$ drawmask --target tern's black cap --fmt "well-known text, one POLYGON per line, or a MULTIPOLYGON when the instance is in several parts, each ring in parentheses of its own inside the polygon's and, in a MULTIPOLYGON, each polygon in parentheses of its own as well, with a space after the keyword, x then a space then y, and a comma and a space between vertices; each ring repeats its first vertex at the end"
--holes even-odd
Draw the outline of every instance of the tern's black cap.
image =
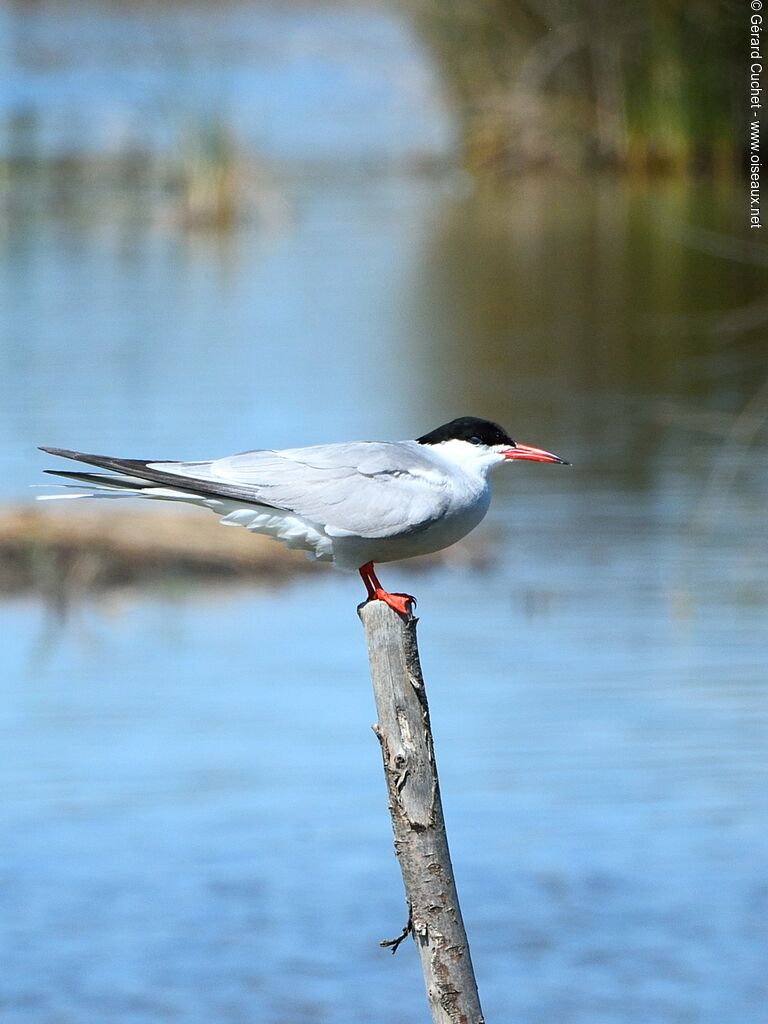
POLYGON ((416 439, 418 443, 433 445, 453 439, 463 440, 473 444, 492 446, 499 445, 515 446, 515 442, 511 439, 504 429, 494 422, 474 417, 460 417, 445 424, 416 439))

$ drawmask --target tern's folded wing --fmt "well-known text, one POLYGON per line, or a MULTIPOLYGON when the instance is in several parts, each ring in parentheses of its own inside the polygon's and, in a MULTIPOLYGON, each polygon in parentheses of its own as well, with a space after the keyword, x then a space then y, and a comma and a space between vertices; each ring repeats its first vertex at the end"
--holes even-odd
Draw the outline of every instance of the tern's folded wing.
POLYGON ((42 448, 46 452, 99 467, 121 476, 104 478, 101 484, 147 488, 153 485, 171 486, 182 492, 292 512, 324 528, 330 536, 390 537, 421 531, 443 516, 450 504, 450 487, 443 473, 416 442, 359 442, 276 451, 257 450, 209 462, 157 462, 109 457, 55 448, 42 448))
POLYGON ((213 490, 220 484, 228 491, 239 488, 269 506, 289 510, 324 527, 331 536, 355 535, 369 538, 404 534, 423 530, 444 514, 450 503, 450 492, 445 478, 417 444, 359 442, 277 451, 252 451, 208 463, 164 465, 163 470, 191 476, 204 475, 213 490))

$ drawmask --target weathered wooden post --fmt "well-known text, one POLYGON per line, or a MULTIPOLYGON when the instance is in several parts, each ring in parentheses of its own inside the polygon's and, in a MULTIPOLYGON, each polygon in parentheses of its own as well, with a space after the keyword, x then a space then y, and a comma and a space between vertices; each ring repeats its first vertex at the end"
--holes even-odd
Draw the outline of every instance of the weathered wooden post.
POLYGON ((482 1024, 483 1018, 467 938, 459 906, 444 823, 426 693, 419 660, 416 635, 416 619, 405 620, 382 601, 371 600, 358 608, 366 635, 378 722, 373 728, 381 745, 396 852, 402 873, 409 914, 407 925, 399 938, 382 944, 396 949, 409 932, 413 936, 420 955, 433 1024, 482 1024))

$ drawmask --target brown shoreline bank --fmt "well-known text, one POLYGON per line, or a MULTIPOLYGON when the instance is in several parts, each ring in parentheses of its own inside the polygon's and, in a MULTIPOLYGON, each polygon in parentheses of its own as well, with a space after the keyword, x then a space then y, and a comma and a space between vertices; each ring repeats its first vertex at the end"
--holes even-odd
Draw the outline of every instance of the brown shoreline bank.
MULTIPOLYGON (((21 505, 0 509, 0 598, 36 594, 51 599, 82 597, 120 588, 219 585, 252 582, 278 584, 297 576, 329 569, 326 565, 318 566, 302 552, 292 551, 271 539, 234 527, 224 527, 209 513, 180 510, 136 510, 121 508, 110 501, 108 509, 71 503, 65 506, 21 505)), ((485 561, 475 542, 459 544, 448 552, 412 561, 412 567, 425 567, 448 561, 478 567, 485 561)))

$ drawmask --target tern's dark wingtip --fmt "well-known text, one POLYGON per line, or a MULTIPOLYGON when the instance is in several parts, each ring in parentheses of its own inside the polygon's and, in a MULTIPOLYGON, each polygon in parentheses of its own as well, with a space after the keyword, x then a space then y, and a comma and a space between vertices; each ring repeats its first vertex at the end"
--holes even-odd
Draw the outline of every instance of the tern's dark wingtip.
POLYGON ((58 447, 46 446, 39 446, 38 450, 50 455, 75 460, 81 460, 85 454, 74 450, 64 449, 58 447))

